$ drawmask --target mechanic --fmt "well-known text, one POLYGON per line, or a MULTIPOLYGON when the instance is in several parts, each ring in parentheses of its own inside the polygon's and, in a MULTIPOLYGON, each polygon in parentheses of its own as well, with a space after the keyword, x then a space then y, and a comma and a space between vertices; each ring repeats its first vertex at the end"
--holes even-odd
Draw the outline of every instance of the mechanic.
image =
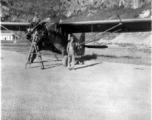
POLYGON ((75 70, 74 66, 75 62, 75 45, 73 37, 71 37, 67 46, 68 60, 68 69, 71 70, 71 69, 75 70))

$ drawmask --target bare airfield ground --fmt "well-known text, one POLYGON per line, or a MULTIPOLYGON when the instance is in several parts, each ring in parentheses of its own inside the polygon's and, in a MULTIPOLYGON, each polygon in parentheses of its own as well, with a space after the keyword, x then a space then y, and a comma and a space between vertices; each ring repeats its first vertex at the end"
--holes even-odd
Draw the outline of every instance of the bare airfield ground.
POLYGON ((21 54, 21 53, 4 50, 2 50, 2 59, 1 57, 2 64, 1 68, 2 72, 2 100, 2 119, 13 120, 150 120, 150 116, 151 112, 150 109, 151 103, 150 99, 151 93, 151 66, 147 65, 141 65, 127 64, 108 62, 103 61, 99 59, 95 60, 86 61, 84 65, 77 65, 75 71, 70 71, 66 68, 61 65, 61 61, 55 61, 54 57, 43 56, 44 63, 46 69, 40 70, 38 63, 32 64, 30 69, 24 69, 27 58, 27 54, 21 54))

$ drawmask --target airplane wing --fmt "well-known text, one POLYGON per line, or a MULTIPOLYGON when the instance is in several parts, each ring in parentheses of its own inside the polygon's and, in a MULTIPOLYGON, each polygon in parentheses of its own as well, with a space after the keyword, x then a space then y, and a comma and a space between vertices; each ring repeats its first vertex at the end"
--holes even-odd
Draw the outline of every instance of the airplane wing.
POLYGON ((1 30, 5 30, 6 27, 8 30, 24 31, 26 31, 26 27, 27 29, 30 25, 30 23, 26 23, 12 22, 1 22, 0 25, 1 26, 1 30))
MULTIPOLYGON (((151 18, 144 18, 142 19, 122 19, 121 21, 119 20, 109 20, 93 21, 89 21, 71 22, 61 22, 57 23, 57 27, 62 29, 62 31, 67 31, 65 32, 72 33, 95 32, 103 32, 109 29, 111 29, 108 31, 110 32, 114 32, 118 30, 120 31, 118 32, 140 32, 151 31, 151 22, 152 22, 151 18), (114 28, 112 29, 109 28, 114 28)), ((0 26, 4 26, 0 28, 3 29, 3 27, 4 27, 11 30, 16 30, 25 31, 27 27, 31 24, 30 23, 26 23, 12 22, 1 22, 0 26)))
POLYGON ((103 32, 109 29, 109 32, 117 32, 115 31, 119 30, 119 32, 140 32, 151 31, 151 20, 152 22, 151 18, 146 18, 142 19, 130 19, 114 20, 110 20, 94 21, 90 21, 74 22, 61 22, 57 24, 58 28, 61 28, 62 31, 65 31, 69 33, 75 33, 92 32, 103 32), (110 29, 111 28, 113 29, 110 29))
MULTIPOLYGON (((22 31, 26 31, 26 27, 27 29, 31 24, 32 23, 27 23, 13 22, 0 22, 1 29, 4 30, 6 29, 11 30, 22 31)), ((50 22, 50 18, 47 18, 45 19, 38 24, 42 23, 41 24, 50 22)))

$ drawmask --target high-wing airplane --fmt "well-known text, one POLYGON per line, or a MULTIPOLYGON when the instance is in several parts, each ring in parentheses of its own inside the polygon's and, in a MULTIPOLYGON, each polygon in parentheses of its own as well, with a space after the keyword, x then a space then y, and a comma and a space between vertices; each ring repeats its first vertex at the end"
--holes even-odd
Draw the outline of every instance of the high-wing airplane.
POLYGON ((8 30, 21 31, 26 31, 26 27, 27 29, 30 25, 30 23, 26 23, 14 22, 0 22, 1 28, 1 30, 5 30, 7 27, 8 30))
MULTIPOLYGON (((119 32, 138 32, 151 31, 151 18, 140 18, 136 19, 131 19, 113 20, 106 20, 92 21, 88 21, 70 22, 60 22, 55 24, 58 26, 55 26, 59 28, 63 31, 65 31, 71 33, 94 32, 101 32, 105 31, 110 28, 120 23, 124 23, 123 24, 121 27, 121 31, 119 32), (122 28, 126 28, 124 29, 123 30, 122 28)), ((0 24, 8 29, 15 30, 26 31, 26 27, 27 28, 29 27, 31 23, 27 23, 11 22, 1 22, 0 24)), ((119 28, 117 28, 109 31, 109 32, 113 32, 115 30, 119 28)), ((49 24, 53 24, 55 23, 51 23, 49 24)), ((3 29, 2 27, 1 29, 3 29)))
MULTIPOLYGON (((109 32, 142 32, 151 31, 151 18, 137 19, 122 19, 121 21, 120 17, 118 20, 110 20, 90 21, 70 22, 65 22, 51 23, 49 19, 43 21, 39 24, 33 29, 31 30, 35 30, 39 31, 39 34, 38 34, 40 41, 38 44, 40 50, 49 50, 63 55, 63 65, 66 66, 67 64, 67 54, 66 49, 68 41, 68 36, 73 36, 76 43, 77 43, 76 54, 81 56, 85 54, 85 47, 92 48, 105 48, 105 46, 96 46, 86 45, 86 43, 93 42, 94 42, 94 40, 90 41, 85 41, 85 33, 92 32, 102 32, 103 34, 109 32), (74 35, 74 33, 81 33, 81 35, 79 38, 74 35)), ((2 22, 1 25, 1 29, 5 28, 13 30, 27 31, 26 30, 28 27, 29 29, 30 23, 18 23, 2 22)), ((33 31, 26 33, 26 35, 28 40, 30 41, 33 33, 33 31)), ((31 62, 33 62, 37 55, 33 55, 31 58, 31 62)))

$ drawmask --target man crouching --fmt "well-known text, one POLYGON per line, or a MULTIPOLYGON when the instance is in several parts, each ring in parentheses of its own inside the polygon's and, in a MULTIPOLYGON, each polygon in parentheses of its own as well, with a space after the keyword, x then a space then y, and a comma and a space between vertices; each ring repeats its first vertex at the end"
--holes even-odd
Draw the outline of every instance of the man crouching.
POLYGON ((69 41, 67 46, 68 60, 68 69, 71 70, 71 69, 75 70, 74 66, 75 62, 75 45, 73 37, 71 37, 69 41))

